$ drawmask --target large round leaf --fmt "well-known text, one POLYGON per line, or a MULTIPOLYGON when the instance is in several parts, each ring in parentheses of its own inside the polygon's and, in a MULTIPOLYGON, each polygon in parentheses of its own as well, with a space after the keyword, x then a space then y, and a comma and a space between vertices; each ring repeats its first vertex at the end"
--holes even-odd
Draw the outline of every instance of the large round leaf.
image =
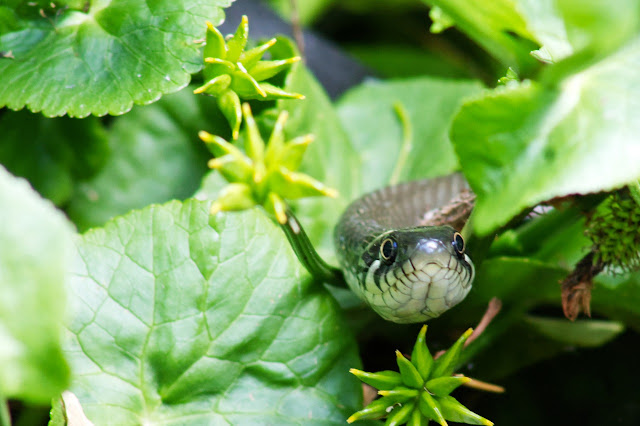
POLYGON ((191 200, 146 208, 114 220, 83 235, 78 245, 78 256, 72 286, 74 313, 69 329, 66 350, 75 372, 71 390, 77 395, 88 417, 98 424, 296 424, 343 424, 350 412, 358 408, 362 391, 347 369, 359 364, 353 338, 344 325, 336 303, 319 283, 313 282, 297 261, 283 233, 257 209, 209 218, 209 203, 191 200))
POLYGON ((206 169, 206 162, 209 156, 204 144, 197 137, 198 130, 219 131, 227 128, 227 124, 215 109, 214 98, 194 95, 191 90, 185 89, 167 96, 152 105, 134 107, 128 114, 115 118, 109 129, 108 140, 111 152, 104 162, 104 167, 91 179, 79 184, 66 209, 70 217, 81 230, 102 225, 110 218, 153 203, 161 203, 174 199, 185 199, 193 193, 206 169))
POLYGON ((121 114, 129 110, 134 103, 143 104, 155 101, 163 94, 175 91, 189 83, 191 74, 198 71, 202 64, 196 41, 204 36, 207 19, 217 25, 223 20, 222 8, 230 4, 232 0, 212 0, 205 2, 197 0, 129 0, 95 1, 88 2, 14 2, 7 6, 0 6, 4 24, 0 29, 0 48, 8 57, 0 59, 0 73, 2 80, 0 87, 0 106, 18 109, 25 107, 48 116, 68 115, 78 117, 90 115, 121 114))
POLYGON ((640 152, 637 135, 640 131, 639 121, 628 118, 637 116, 640 111, 638 101, 640 80, 634 68, 640 59, 640 39, 636 39, 620 50, 581 72, 571 76, 556 87, 528 82, 494 91, 464 104, 452 125, 451 136, 465 174, 478 197, 476 207, 476 228, 479 233, 488 234, 517 214, 523 209, 554 197, 561 197, 569 194, 608 191, 638 179, 640 175, 640 152))

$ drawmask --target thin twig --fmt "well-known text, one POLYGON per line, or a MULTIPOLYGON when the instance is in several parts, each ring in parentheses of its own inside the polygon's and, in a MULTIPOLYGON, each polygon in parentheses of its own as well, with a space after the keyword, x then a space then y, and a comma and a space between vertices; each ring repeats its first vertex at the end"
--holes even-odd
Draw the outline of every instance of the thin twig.
POLYGON ((469 382, 464 383, 463 386, 494 393, 505 393, 505 388, 501 386, 494 384, 486 382, 481 381, 476 379, 470 378, 469 382))
POLYGON ((480 336, 491 322, 496 315, 500 312, 502 305, 501 301, 495 297, 490 300, 486 311, 483 316, 473 332, 465 342, 463 347, 466 347, 472 342, 480 336))
POLYGON ((305 52, 304 37, 300 22, 297 4, 297 0, 290 0, 291 9, 291 13, 292 31, 297 45, 300 52, 300 56, 302 57, 302 61, 305 62, 305 52))
MULTIPOLYGON (((497 314, 500 312, 502 305, 501 301, 495 297, 490 300, 487 308, 480 321, 472 333, 469 337, 465 342, 463 347, 466 348, 469 344, 480 336, 488 326, 497 314)), ((434 359, 438 358, 446 352, 445 349, 437 352, 433 357, 434 359)))

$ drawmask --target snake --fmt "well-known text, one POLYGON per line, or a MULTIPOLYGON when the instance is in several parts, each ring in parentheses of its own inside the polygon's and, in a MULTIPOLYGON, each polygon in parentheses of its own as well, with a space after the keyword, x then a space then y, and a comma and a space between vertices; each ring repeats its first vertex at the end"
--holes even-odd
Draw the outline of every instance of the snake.
POLYGON ((461 234, 449 225, 429 225, 424 222, 425 212, 440 209, 458 194, 468 189, 468 184, 460 173, 447 176, 403 183, 386 187, 364 195, 353 202, 346 208, 334 230, 334 241, 338 259, 349 288, 384 319, 398 323, 410 323, 423 322, 439 316, 463 300, 471 289, 475 273, 473 262, 465 251, 465 241, 461 234))

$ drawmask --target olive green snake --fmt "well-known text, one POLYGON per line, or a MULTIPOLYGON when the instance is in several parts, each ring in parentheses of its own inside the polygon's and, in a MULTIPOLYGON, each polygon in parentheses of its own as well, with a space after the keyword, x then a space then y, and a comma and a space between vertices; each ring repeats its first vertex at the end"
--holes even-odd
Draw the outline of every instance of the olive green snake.
POLYGON ((457 195, 469 189, 462 175, 453 174, 439 178, 402 183, 384 188, 362 196, 347 207, 335 228, 334 239, 338 260, 342 268, 341 273, 330 267, 319 257, 293 215, 289 213, 289 223, 283 228, 303 264, 315 276, 329 282, 344 279, 351 290, 383 318, 398 323, 422 322, 438 316, 464 299, 470 290, 475 274, 473 263, 465 251, 465 244, 461 234, 448 225, 432 226, 425 219, 425 213, 443 208, 457 195))

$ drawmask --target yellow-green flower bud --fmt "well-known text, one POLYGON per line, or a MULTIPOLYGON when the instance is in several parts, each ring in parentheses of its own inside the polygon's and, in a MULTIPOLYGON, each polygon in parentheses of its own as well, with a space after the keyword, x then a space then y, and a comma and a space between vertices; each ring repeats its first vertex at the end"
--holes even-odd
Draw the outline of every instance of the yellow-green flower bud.
POLYGON ((289 142, 284 141, 284 125, 288 116, 286 112, 281 113, 277 119, 267 148, 259 131, 248 104, 241 105, 245 123, 244 152, 231 143, 218 136, 203 131, 198 134, 215 157, 208 162, 209 167, 218 170, 230 183, 241 183, 249 188, 241 202, 233 203, 228 201, 215 204, 215 212, 226 210, 238 210, 229 206, 246 206, 261 205, 283 225, 287 222, 287 206, 284 200, 318 195, 337 196, 337 192, 305 174, 296 172, 283 166, 283 162, 293 167, 300 164, 303 151, 312 139, 309 135, 289 142), (251 199, 251 203, 247 202, 247 197, 251 199))
POLYGON ((233 36, 225 41, 223 35, 208 21, 203 54, 204 66, 203 70, 204 84, 193 91, 197 94, 207 94, 218 98, 218 106, 229 123, 232 130, 232 139, 237 139, 242 115, 240 99, 259 99, 264 100, 287 99, 303 99, 303 95, 287 92, 264 81, 284 71, 300 60, 300 56, 277 60, 261 61, 262 56, 278 41, 274 38, 255 48, 245 51, 248 40, 248 17, 243 16, 241 22, 233 36))
POLYGON ((465 332, 449 350, 435 361, 430 354, 425 342, 426 325, 421 330, 416 341, 410 361, 397 350, 396 355, 400 373, 389 371, 370 373, 354 369, 349 370, 362 381, 377 388, 382 398, 376 400, 350 417, 349 422, 361 419, 388 417, 386 424, 398 425, 406 423, 413 426, 422 426, 432 420, 443 426, 447 424, 447 420, 472 424, 492 425, 491 422, 469 410, 448 394, 471 379, 460 375, 451 376, 451 372, 454 368, 463 345, 471 333, 471 329, 465 332))

